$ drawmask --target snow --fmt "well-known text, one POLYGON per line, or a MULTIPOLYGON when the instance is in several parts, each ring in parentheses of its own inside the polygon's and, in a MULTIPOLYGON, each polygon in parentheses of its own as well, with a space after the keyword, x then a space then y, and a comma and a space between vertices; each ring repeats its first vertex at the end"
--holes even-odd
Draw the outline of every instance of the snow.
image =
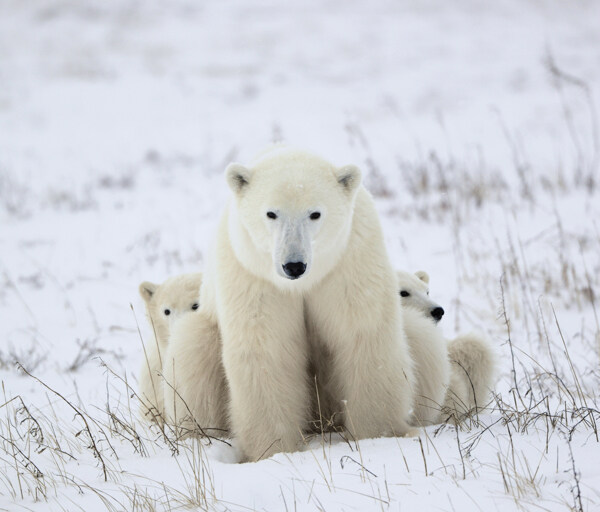
POLYGON ((598 296, 600 273, 599 179, 600 4, 589 0, 568 5, 534 0, 493 2, 306 1, 302 3, 150 1, 4 0, 0 5, 0 477, 0 510, 174 510, 187 507, 214 510, 593 510, 600 508, 599 441, 600 330, 598 296), (221 174, 228 161, 246 161, 267 144, 280 139, 318 152, 340 164, 360 164, 380 213, 391 259, 399 269, 428 271, 432 298, 444 306, 443 328, 447 337, 478 328, 493 339, 501 369, 493 408, 458 429, 448 425, 426 428, 418 437, 347 441, 338 436, 308 439, 304 450, 251 464, 238 464, 235 446, 184 441, 176 446, 137 418, 136 375, 142 359, 142 340, 149 336, 137 287, 142 280, 160 281, 177 273, 201 269, 228 191, 221 174), (17 359, 33 378, 14 366, 17 359))

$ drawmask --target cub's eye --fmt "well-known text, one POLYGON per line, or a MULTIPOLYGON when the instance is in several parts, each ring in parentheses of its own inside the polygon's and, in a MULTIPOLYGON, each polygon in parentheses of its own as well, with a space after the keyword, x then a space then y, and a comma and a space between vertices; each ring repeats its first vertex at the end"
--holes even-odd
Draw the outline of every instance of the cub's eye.
POLYGON ((313 212, 312 214, 311 212, 310 219, 312 220, 316 220, 320 218, 321 214, 320 212, 313 212))
POLYGON ((191 308, 193 310, 197 310, 199 306, 199 304, 198 303, 194 303, 191 308))
POLYGON ((277 216, 274 212, 270 211, 268 211, 267 214, 266 214, 268 218, 272 219, 276 219, 277 217, 277 216))
POLYGON ((410 293, 407 291, 404 290, 400 291, 400 296, 402 297, 406 297, 410 296, 410 293))
POLYGON ((169 309, 165 309, 164 312, 165 315, 167 316, 171 314, 171 311, 169 309))

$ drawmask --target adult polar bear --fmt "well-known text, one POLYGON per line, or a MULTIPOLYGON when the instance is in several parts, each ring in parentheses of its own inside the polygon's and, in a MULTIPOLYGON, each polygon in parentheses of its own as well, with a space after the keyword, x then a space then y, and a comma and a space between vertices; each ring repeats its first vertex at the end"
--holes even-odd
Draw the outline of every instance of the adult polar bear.
MULTIPOLYGON (((409 431, 409 412, 413 399, 413 366, 403 328, 395 274, 389 262, 378 217, 370 195, 361 184, 361 172, 355 165, 337 168, 320 158, 299 150, 279 147, 261 156, 248 167, 232 163, 226 170, 227 181, 234 194, 221 220, 213 255, 201 290, 199 318, 210 324, 198 331, 212 332, 218 325, 222 338, 222 358, 230 393, 229 421, 246 460, 257 460, 280 451, 297 450, 309 419, 313 384, 308 377, 309 345, 307 333, 330 357, 326 392, 336 403, 343 403, 343 423, 355 438, 402 435, 409 431)), ((185 331, 178 329, 173 335, 172 346, 187 344, 185 331)), ((166 379, 177 377, 165 371, 166 379)))

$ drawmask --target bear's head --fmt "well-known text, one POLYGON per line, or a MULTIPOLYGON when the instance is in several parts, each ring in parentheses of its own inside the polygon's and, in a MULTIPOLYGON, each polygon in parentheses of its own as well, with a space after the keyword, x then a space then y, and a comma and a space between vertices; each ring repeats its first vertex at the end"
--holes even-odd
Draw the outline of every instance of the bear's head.
POLYGON ((324 276, 335 266, 346 246, 352 223, 355 199, 361 182, 361 171, 355 166, 336 167, 320 158, 305 152, 285 148, 271 151, 249 166, 233 163, 226 168, 226 179, 234 194, 234 202, 229 214, 229 234, 236 256, 245 268, 283 288, 307 288, 324 276))
POLYGON ((397 271, 399 293, 403 307, 409 307, 418 310, 436 323, 439 322, 444 314, 444 309, 438 304, 432 301, 429 297, 429 277, 427 273, 423 271, 419 271, 414 274, 401 271, 397 271))
POLYGON ((140 284, 139 292, 145 303, 148 319, 159 341, 166 343, 173 323, 184 314, 197 310, 199 306, 199 294, 202 278, 202 273, 184 274, 168 279, 163 284, 157 284, 146 281, 140 284))

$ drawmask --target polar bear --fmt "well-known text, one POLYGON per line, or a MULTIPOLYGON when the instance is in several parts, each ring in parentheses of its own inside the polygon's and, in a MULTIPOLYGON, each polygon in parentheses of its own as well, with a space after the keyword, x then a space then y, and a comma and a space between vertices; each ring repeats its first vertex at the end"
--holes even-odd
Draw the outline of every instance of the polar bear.
MULTIPOLYGON (((440 321, 444 313, 443 308, 429 298, 429 276, 425 271, 419 271, 414 274, 397 271, 399 292, 404 309, 405 328, 417 369, 417 396, 440 397, 434 393, 437 388, 435 380, 447 382, 447 390, 438 420, 457 421, 469 413, 485 406, 495 374, 495 356, 489 340, 481 333, 473 332, 444 342, 446 355, 442 356, 440 350, 441 331, 432 332, 433 324, 440 321), (420 324, 423 320, 430 320, 429 325, 422 332, 426 334, 423 338, 420 333, 420 324), (424 337, 431 341, 428 343, 421 342, 424 337), (421 312, 420 320, 415 313, 421 312), (446 369, 448 359, 451 365, 446 369)), ((431 420, 423 414, 417 400, 415 411, 416 420, 424 423, 431 420)))
MULTIPOLYGON (((283 147, 268 152, 249 165, 229 164, 225 177, 233 193, 220 222, 214 250, 206 270, 200 296, 199 316, 194 315, 194 332, 182 328, 182 321, 172 333, 169 351, 203 337, 214 337, 220 332, 222 339, 222 359, 230 394, 229 420, 244 460, 254 461, 281 451, 297 451, 309 420, 312 383, 308 377, 309 344, 306 331, 310 331, 314 342, 331 356, 327 392, 343 409, 342 422, 354 438, 402 435, 411 430, 408 421, 413 398, 413 365, 403 328, 394 274, 385 249, 382 232, 372 198, 361 184, 361 171, 353 165, 337 167, 310 153, 283 147)), ((196 383, 197 371, 184 386, 204 390, 206 402, 218 400, 215 392, 196 383)), ((177 373, 182 362, 170 357, 166 364, 177 373)))
POLYGON ((220 335, 217 328, 207 334, 203 329, 198 300, 203 278, 202 273, 190 273, 170 278, 160 285, 144 281, 139 288, 140 294, 145 301, 148 319, 155 334, 154 343, 144 346, 144 354, 139 381, 142 415, 161 424, 171 424, 177 427, 176 436, 180 438, 193 434, 215 437, 228 437, 228 431, 226 413, 228 400, 226 383, 221 361, 220 335), (171 348, 171 338, 183 339, 177 332, 181 330, 186 333, 185 338, 188 342, 171 348), (174 373, 173 365, 167 365, 166 361, 177 362, 178 373, 174 373), (210 394, 204 393, 204 389, 211 389, 210 394))
POLYGON ((413 274, 405 271, 397 271, 398 285, 399 293, 403 305, 421 310, 427 316, 431 316, 435 322, 439 322, 442 318, 444 314, 444 309, 438 304, 430 299, 429 294, 429 276, 426 272, 421 270, 413 274))
POLYGON ((450 364, 447 343, 437 325, 443 314, 443 309, 428 298, 428 287, 429 277, 426 272, 420 271, 413 274, 397 270, 398 288, 403 311, 404 329, 410 348, 415 368, 415 381, 412 423, 416 425, 422 426, 438 423, 441 417, 440 413, 450 381, 450 364))
POLYGON ((146 315, 151 327, 153 335, 152 341, 144 345, 144 358, 140 369, 139 380, 139 394, 141 401, 141 413, 145 418, 162 423, 164 416, 162 382, 162 363, 166 350, 170 331, 175 322, 185 314, 196 311, 199 307, 198 296, 202 280, 202 273, 192 273, 181 275, 168 279, 160 285, 146 281, 139 285, 139 292, 145 304, 146 315))

